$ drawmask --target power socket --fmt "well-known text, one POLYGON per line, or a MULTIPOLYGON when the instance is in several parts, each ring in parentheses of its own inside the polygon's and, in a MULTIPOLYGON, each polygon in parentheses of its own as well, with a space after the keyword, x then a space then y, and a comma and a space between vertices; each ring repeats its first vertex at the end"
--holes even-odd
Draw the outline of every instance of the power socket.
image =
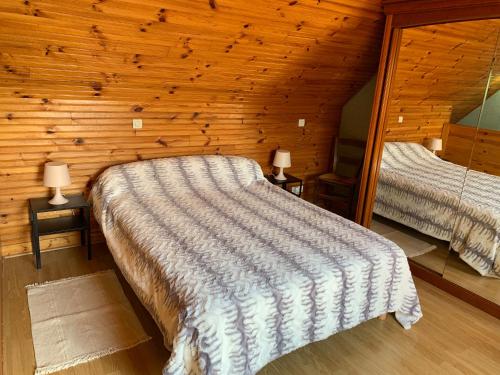
POLYGON ((132 123, 133 127, 133 129, 142 129, 143 125, 142 123, 142 119, 133 119, 132 123))

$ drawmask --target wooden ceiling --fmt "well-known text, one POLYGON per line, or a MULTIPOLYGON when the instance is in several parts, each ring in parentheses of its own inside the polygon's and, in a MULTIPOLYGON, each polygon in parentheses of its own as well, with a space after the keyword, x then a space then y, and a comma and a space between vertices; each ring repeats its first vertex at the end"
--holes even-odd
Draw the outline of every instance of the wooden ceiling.
POLYGON ((459 120, 482 103, 498 35, 500 28, 500 20, 496 19, 443 24, 404 29, 389 109, 387 132, 390 139, 403 139, 407 136, 416 141, 428 136, 440 136, 443 123, 449 121, 454 122, 459 120), (408 120, 399 125, 397 117, 403 115, 408 120))
POLYGON ((446 102, 452 106, 452 121, 457 121, 481 104, 486 86, 500 28, 500 20, 484 20, 428 26, 405 30, 403 34, 401 51, 398 66, 397 79, 401 74, 403 79, 398 81, 394 95, 398 95, 401 100, 418 97, 423 103, 446 102))
POLYGON ((98 97, 134 101, 146 110, 155 107, 157 101, 163 99, 184 101, 193 92, 208 98, 247 103, 254 98, 277 97, 283 105, 307 96, 320 97, 325 106, 341 106, 360 85, 373 73, 382 24, 379 1, 284 1, 200 0, 196 1, 120 0, 48 0, 3 0, 0 6, 1 17, 2 69, 0 79, 20 96, 44 97, 47 84, 60 99, 94 99, 98 97))
MULTIPOLYGON (((276 0, 1 0, 0 5, 0 191, 0 252, 4 254, 29 250, 29 229, 26 208, 26 198, 48 195, 48 190, 41 185, 43 165, 47 160, 59 159, 69 163, 73 184, 65 191, 80 192, 107 166, 140 159, 185 154, 217 153, 246 155, 259 161, 267 173, 272 150, 282 146, 292 151, 292 172, 303 178, 328 170, 331 142, 337 132, 342 105, 376 72, 384 21, 380 0, 276 0), (133 130, 131 124, 133 118, 143 118, 144 129, 133 130), (306 118, 306 128, 297 128, 298 118, 306 118)), ((42 240, 42 248, 72 245, 78 240, 76 236, 59 235, 42 240)))

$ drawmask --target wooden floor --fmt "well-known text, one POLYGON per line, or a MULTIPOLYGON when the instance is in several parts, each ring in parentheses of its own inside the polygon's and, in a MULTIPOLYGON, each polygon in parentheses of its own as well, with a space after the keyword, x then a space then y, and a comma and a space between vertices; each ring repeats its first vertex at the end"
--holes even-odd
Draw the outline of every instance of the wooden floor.
MULTIPOLYGON (((424 241, 436 247, 436 249, 422 255, 410 258, 415 262, 429 269, 442 275, 444 272, 446 267, 449 250, 449 242, 440 240, 419 232, 411 228, 397 222, 390 220, 375 214, 372 220, 372 225, 370 229, 384 236, 385 235, 384 231, 395 230, 411 236, 422 241, 424 241)), ((405 247, 401 247, 406 251, 405 247)))
MULTIPOLYGON (((500 374, 500 321, 420 280, 416 281, 425 317, 410 330, 406 331, 391 317, 385 321, 374 319, 348 331, 336 335, 327 340, 309 345, 271 363, 261 371, 260 375, 289 374, 293 375, 352 374, 500 374)), ((3 331, 2 350, 4 375, 33 375, 35 363, 30 328, 30 321, 25 288, 27 284, 94 272, 103 269, 115 268, 114 262, 105 247, 95 248, 95 259, 86 262, 83 249, 77 248, 54 251, 42 254, 43 268, 39 272, 34 269, 31 256, 4 259, 1 303, 3 331)), ((96 374, 161 374, 161 369, 169 354, 163 347, 160 332, 122 278, 124 288, 147 332, 152 336, 153 340, 132 349, 114 354, 58 373, 62 375, 96 374)))
POLYGON ((449 242, 439 240, 421 233, 411 228, 377 215, 375 215, 372 221, 372 225, 371 229, 383 236, 386 234, 379 228, 388 227, 397 230, 416 238, 427 242, 436 246, 436 249, 425 254, 411 258, 414 262, 442 275, 443 278, 457 285, 493 302, 500 305, 500 279, 482 276, 476 271, 462 260, 455 251, 449 249, 449 242))
POLYGON ((443 276, 444 279, 448 280, 489 300, 499 305, 500 305, 500 279, 482 276, 475 271, 475 270, 460 259, 458 254, 454 252, 451 252, 448 257, 446 267, 443 276))

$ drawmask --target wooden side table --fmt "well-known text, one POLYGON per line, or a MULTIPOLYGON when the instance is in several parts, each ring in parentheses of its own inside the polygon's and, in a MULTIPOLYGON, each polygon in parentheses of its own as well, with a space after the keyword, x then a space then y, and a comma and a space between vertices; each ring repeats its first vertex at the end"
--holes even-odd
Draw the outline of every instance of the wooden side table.
POLYGON ((82 195, 65 196, 69 200, 66 204, 58 205, 52 205, 48 203, 50 198, 37 198, 29 199, 29 215, 31 226, 31 234, 32 250, 35 257, 35 264, 37 269, 41 269, 40 240, 40 236, 59 233, 63 233, 77 231, 81 232, 81 242, 82 246, 87 246, 87 251, 88 259, 91 260, 91 246, 90 205, 82 195), (44 212, 53 212, 74 209, 78 209, 80 214, 76 215, 44 219, 38 219, 38 214, 44 212))
POLYGON ((299 178, 286 173, 285 174, 285 178, 286 176, 287 180, 283 181, 276 180, 274 176, 275 175, 270 174, 266 175, 265 176, 266 179, 273 184, 281 187, 291 193, 299 197, 300 197, 303 189, 303 180, 299 178), (287 188, 291 184, 300 184, 299 193, 297 194, 287 188))

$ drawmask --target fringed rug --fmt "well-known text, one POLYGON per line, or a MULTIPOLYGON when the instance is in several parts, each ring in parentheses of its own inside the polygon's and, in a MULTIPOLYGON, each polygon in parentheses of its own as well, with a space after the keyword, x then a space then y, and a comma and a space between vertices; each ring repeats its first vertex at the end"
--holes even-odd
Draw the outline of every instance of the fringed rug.
POLYGON ((408 258, 412 258, 423 255, 436 249, 438 247, 423 240, 409 234, 399 231, 395 231, 390 233, 384 234, 384 237, 394 242, 403 249, 405 253, 408 258))
POLYGON ((49 374, 110 354, 133 347, 150 339, 144 331, 121 287, 113 270, 109 270, 98 273, 27 286, 28 302, 31 317, 33 341, 36 363, 35 374, 49 374))
MULTIPOLYGON (((403 232, 404 229, 400 230, 390 225, 386 224, 387 220, 385 219, 379 220, 374 218, 370 229, 390 240, 394 242, 403 249, 408 258, 412 258, 423 255, 436 249, 436 245, 429 243, 425 241, 425 235, 417 233, 409 228, 405 229, 410 233, 403 232)), ((402 225, 398 225, 399 228, 403 227, 402 225)))

